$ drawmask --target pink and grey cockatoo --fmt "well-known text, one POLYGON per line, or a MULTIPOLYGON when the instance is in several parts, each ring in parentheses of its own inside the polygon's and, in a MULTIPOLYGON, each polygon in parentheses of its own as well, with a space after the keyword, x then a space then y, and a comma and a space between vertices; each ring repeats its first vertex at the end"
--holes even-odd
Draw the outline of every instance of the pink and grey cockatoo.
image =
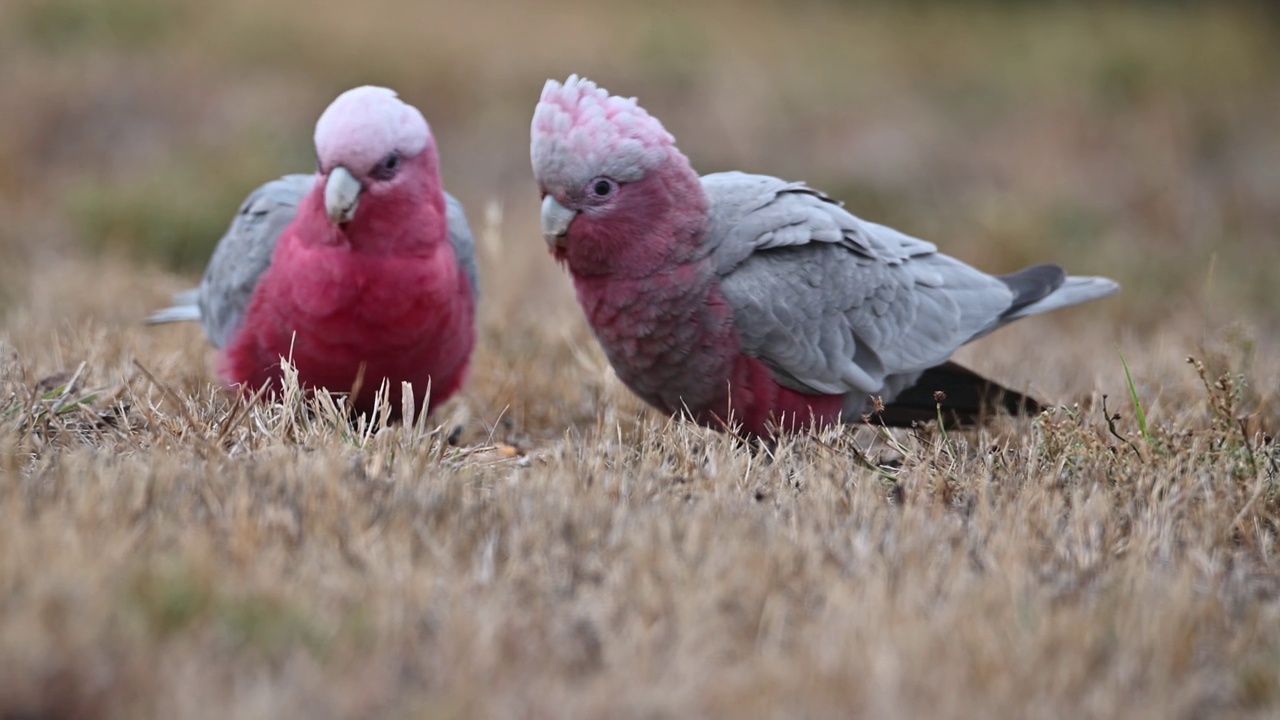
POLYGON ((531 160, 542 196, 541 231, 555 258, 568 267, 587 319, 621 381, 648 403, 668 413, 687 413, 703 424, 720 428, 731 422, 750 437, 862 419, 884 404, 881 419, 889 425, 936 417, 938 401, 964 421, 995 400, 1011 410, 1037 407, 1033 401, 992 384, 948 360, 959 347, 1015 320, 1112 295, 1120 286, 1105 278, 1067 276, 1059 266, 1041 264, 1007 276, 991 276, 942 253, 932 244, 855 217, 826 195, 801 183, 734 171, 698 176, 662 124, 631 99, 613 96, 591 82, 573 75, 564 83, 547 81, 532 120, 531 160))
POLYGON ((224 383, 253 392, 264 385, 279 388, 282 357, 292 360, 304 388, 358 393, 351 402, 358 411, 369 412, 382 382, 389 381, 388 403, 394 417, 401 413, 401 381, 410 381, 420 412, 449 398, 465 381, 474 342, 478 282, 474 242, 460 202, 443 191, 435 142, 424 116, 389 89, 365 86, 340 94, 318 119, 314 136, 318 165, 315 175, 289 175, 261 186, 248 197, 217 246, 199 288, 179 295, 174 306, 151 316, 150 322, 200 320, 211 343, 222 350, 217 370, 224 383))

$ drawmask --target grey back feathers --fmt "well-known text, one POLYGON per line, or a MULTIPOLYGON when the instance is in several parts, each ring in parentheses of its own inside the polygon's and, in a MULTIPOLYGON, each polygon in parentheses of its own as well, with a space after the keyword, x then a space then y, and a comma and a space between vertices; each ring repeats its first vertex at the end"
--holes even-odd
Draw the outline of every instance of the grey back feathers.
POLYGON ((772 177, 731 172, 702 177, 710 202, 707 244, 722 280, 721 291, 734 312, 734 322, 745 352, 769 365, 779 383, 800 392, 850 395, 846 407, 860 412, 868 394, 881 395, 886 402, 914 383, 924 371, 942 364, 962 345, 1019 318, 1104 297, 1118 291, 1118 284, 1102 278, 1070 278, 1057 266, 1040 265, 1003 277, 991 276, 937 251, 935 245, 854 216, 828 197, 799 183, 789 183, 772 177))
POLYGON ((449 238, 461 267, 469 279, 473 298, 478 299, 480 290, 476 247, 473 234, 466 218, 464 206, 456 198, 446 192, 445 195, 449 238))
MULTIPOLYGON (((253 191, 243 203, 227 231, 217 245, 199 287, 176 295, 173 306, 159 311, 147 318, 148 324, 200 320, 211 344, 219 348, 225 347, 242 323, 258 280, 270 265, 275 248, 281 235, 296 216, 299 203, 314 186, 317 176, 294 174, 269 182, 253 191)), ((461 203, 447 192, 445 196, 449 238, 462 269, 470 280, 473 296, 478 296, 478 273, 474 240, 461 203)))
POLYGON ((296 216, 298 205, 315 183, 314 175, 289 175, 268 183, 253 191, 242 205, 227 232, 216 247, 200 285, 198 302, 202 323, 211 344, 219 348, 225 347, 241 324, 258 280, 269 266, 279 237, 296 216))

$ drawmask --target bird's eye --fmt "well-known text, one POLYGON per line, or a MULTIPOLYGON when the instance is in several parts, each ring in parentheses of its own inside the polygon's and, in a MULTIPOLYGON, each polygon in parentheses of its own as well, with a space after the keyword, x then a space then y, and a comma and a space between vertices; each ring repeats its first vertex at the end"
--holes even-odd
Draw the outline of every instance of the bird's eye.
POLYGON ((368 175, 377 180, 386 180, 391 179, 395 175, 399 168, 401 163, 401 159, 398 153, 391 153, 378 162, 370 171, 368 175))
POLYGON ((614 190, 614 182, 604 178, 600 178, 593 181, 591 188, 594 195, 599 198, 604 198, 609 196, 614 190))

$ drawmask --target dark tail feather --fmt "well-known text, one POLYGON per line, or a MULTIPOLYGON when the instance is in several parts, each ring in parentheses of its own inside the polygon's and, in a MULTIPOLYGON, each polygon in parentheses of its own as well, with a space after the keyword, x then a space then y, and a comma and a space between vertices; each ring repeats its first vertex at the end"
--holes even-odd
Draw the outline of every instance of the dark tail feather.
POLYGON ((915 385, 902 393, 878 415, 870 421, 894 427, 909 427, 914 424, 937 420, 939 415, 938 405, 941 405, 941 414, 946 426, 952 428, 975 425, 1002 409, 1012 415, 1032 415, 1043 411, 1043 405, 1035 399, 1004 387, 952 362, 926 370, 915 385), (937 392, 946 396, 938 400, 937 392))
POLYGON ((996 277, 1011 290, 1014 296, 1012 303, 1005 315, 1013 314, 1022 309, 1049 296, 1063 285, 1067 278, 1065 270, 1061 267, 1053 264, 1042 264, 1029 267, 1017 272, 996 277))

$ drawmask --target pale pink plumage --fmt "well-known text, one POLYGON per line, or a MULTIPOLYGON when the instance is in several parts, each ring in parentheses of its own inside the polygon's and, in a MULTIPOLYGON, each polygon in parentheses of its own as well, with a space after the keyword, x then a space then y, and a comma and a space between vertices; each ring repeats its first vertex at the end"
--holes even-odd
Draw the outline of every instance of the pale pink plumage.
POLYGON ((361 412, 373 409, 375 394, 385 382, 392 416, 400 415, 402 382, 411 382, 419 412, 447 399, 464 383, 474 342, 474 251, 461 207, 443 194, 435 143, 423 115, 385 88, 361 87, 342 94, 320 116, 314 133, 319 168, 312 182, 296 175, 268 184, 252 194, 216 251, 198 293, 198 314, 181 308, 156 316, 160 320, 201 318, 213 343, 224 348, 218 372, 225 383, 252 391, 263 386, 279 388, 282 358, 291 359, 303 387, 344 393, 359 389, 351 404, 361 412))
POLYGON ((1119 286, 1104 278, 1069 277, 1057 266, 1041 265, 1007 276, 994 277, 938 252, 934 245, 853 216, 816 189, 767 176, 731 172, 699 177, 659 121, 630 99, 612 97, 593 83, 573 76, 566 83, 547 82, 532 121, 531 161, 543 198, 543 234, 556 258, 568 267, 587 319, 621 380, 651 405, 719 427, 736 422, 748 436, 856 419, 896 400, 880 418, 894 424, 937 416, 935 388, 958 396, 949 407, 963 422, 998 404, 1014 412, 1036 408, 1036 403, 947 362, 959 346, 1017 319, 1113 294, 1119 286))
POLYGON ((770 422, 808 421, 812 411, 840 405, 820 397, 807 397, 776 384, 760 362, 741 353, 732 310, 719 294, 715 270, 703 242, 708 202, 698 177, 663 126, 632 99, 612 97, 591 83, 572 77, 564 84, 548 82, 534 116, 532 157, 542 191, 578 213, 563 241, 553 247, 553 255, 568 266, 587 318, 621 380, 647 402, 669 413, 689 412, 697 421, 722 428, 731 419, 749 434, 764 435, 770 422), (619 181, 612 196, 599 201, 589 187, 597 176, 619 181))

